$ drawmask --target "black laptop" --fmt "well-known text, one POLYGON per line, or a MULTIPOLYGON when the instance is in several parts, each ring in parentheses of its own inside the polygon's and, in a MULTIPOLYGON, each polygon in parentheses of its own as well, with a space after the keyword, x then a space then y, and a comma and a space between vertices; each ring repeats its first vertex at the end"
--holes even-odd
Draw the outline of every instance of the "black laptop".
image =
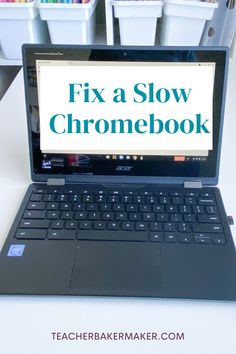
POLYGON ((147 297, 226 300, 236 300, 236 254, 228 220, 217 185, 219 168, 228 64, 228 54, 226 49, 205 47, 153 48, 74 46, 52 46, 24 45, 23 50, 23 59, 32 183, 26 193, 0 255, 0 294, 49 295, 141 296, 147 297), (40 121, 38 91, 38 74, 37 65, 39 61, 70 63, 83 61, 95 63, 112 62, 124 65, 134 62, 167 65, 171 63, 184 64, 214 64, 213 101, 213 149, 208 151, 187 151, 180 153, 168 150, 151 154, 114 153, 109 149, 103 153, 44 152, 40 146, 40 121))

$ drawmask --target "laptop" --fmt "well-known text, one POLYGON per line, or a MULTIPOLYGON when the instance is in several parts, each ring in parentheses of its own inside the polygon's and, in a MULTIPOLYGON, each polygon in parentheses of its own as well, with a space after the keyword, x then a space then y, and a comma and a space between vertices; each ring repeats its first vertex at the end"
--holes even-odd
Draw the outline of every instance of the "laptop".
POLYGON ((52 45, 23 45, 23 61, 31 172, 33 183, 29 186, 0 254, 0 294, 17 295, 70 295, 119 296, 221 300, 236 300, 236 254, 229 223, 217 185, 218 177, 229 57, 226 49, 209 47, 183 47, 173 48, 80 46, 52 45), (155 68, 165 70, 170 68, 177 74, 180 69, 191 68, 190 72, 198 67, 212 68, 212 100, 207 100, 212 107, 213 145, 208 149, 168 149, 147 151, 141 146, 135 150, 114 150, 113 146, 97 152, 65 149, 57 150, 42 148, 41 130, 42 120, 40 116, 43 81, 40 72, 45 64, 53 69, 56 65, 73 68, 88 75, 91 68, 99 66, 102 74, 110 64, 122 72, 136 65, 140 66, 140 73, 148 67, 153 67, 153 76, 155 80, 155 68))

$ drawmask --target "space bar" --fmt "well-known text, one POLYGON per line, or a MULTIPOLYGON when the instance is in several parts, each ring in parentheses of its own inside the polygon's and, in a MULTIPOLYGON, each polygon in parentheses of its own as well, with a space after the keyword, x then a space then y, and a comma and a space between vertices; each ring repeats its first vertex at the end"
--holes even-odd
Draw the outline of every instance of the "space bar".
POLYGON ((148 233, 146 232, 139 232, 134 231, 134 232, 130 231, 126 232, 127 231, 98 231, 94 230, 90 231, 79 230, 77 234, 77 238, 80 240, 95 240, 116 241, 139 241, 143 242, 148 241, 148 233))

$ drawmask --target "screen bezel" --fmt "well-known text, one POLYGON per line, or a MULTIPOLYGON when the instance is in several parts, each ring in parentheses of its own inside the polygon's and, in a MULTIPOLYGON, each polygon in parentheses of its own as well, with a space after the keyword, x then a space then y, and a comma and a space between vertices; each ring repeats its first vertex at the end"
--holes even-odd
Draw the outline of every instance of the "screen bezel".
MULTIPOLYGON (((223 119, 224 113, 229 54, 227 48, 209 47, 120 47, 98 46, 57 45, 23 45, 23 61, 25 84, 26 105, 27 113, 28 131, 30 155, 31 172, 32 180, 36 182, 46 182, 49 178, 58 179, 64 179, 71 183, 85 182, 86 183, 100 183, 104 182, 117 183, 168 183, 175 183, 180 184, 186 181, 197 181, 201 180, 203 184, 212 185, 216 185, 218 181, 220 153, 222 136, 223 119), (177 175, 173 177, 167 176, 147 176, 111 175, 79 175, 47 173, 36 173, 34 167, 33 144, 31 130, 31 119, 29 109, 29 105, 27 83, 27 65, 36 65, 36 59, 53 59, 58 60, 58 56, 52 56, 52 53, 62 53, 59 59, 67 60, 69 55, 71 60, 71 52, 74 56, 77 52, 80 57, 75 56, 77 60, 84 60, 84 55, 90 50, 93 58, 94 53, 103 61, 108 61, 115 57, 120 61, 130 61, 130 57, 135 61, 139 61, 146 55, 150 61, 154 61, 155 51, 171 51, 191 51, 204 53, 208 61, 216 62, 216 82, 220 85, 217 85, 217 93, 222 100, 217 100, 217 108, 213 107, 214 115, 214 122, 217 122, 214 134, 215 144, 214 142, 213 160, 207 162, 207 172, 205 176, 187 176, 178 177, 177 175)), ((169 162, 174 167, 174 162, 169 162)), ((202 163, 198 162, 200 167, 202 163)), ((215 86, 214 95, 216 90, 215 86)))

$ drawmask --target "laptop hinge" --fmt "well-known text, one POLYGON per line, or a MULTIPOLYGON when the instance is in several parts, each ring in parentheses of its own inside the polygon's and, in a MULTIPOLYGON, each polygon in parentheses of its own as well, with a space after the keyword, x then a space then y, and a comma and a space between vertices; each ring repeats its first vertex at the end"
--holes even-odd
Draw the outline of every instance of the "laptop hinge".
POLYGON ((57 186, 61 185, 65 185, 65 179, 49 178, 47 181, 47 185, 57 185, 57 186))
POLYGON ((184 188, 202 188, 202 181, 184 181, 184 188))

